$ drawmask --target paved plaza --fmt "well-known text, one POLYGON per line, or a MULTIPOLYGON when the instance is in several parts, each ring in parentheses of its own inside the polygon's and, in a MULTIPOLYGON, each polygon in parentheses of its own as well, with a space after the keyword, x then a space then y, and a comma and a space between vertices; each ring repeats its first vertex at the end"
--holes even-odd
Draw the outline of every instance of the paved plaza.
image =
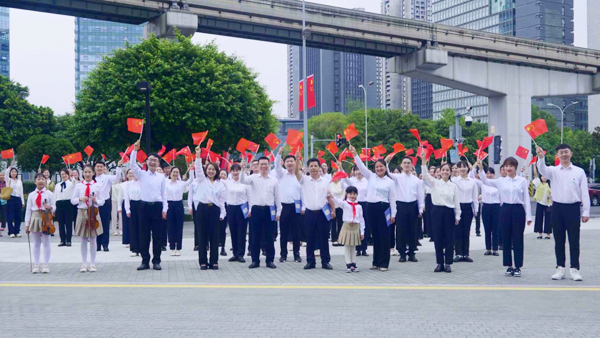
POLYGON ((505 277, 500 257, 483 256, 483 237, 471 237, 472 256, 475 263, 454 263, 452 274, 434 273, 435 262, 433 244, 424 239, 417 255, 418 263, 399 263, 394 255, 388 272, 369 271, 371 257, 358 257, 359 273, 346 273, 341 247, 332 248, 333 271, 318 269, 303 271, 303 263, 278 263, 279 242, 276 243, 276 270, 263 268, 250 270, 247 264, 226 262, 230 256, 220 258, 220 271, 200 271, 193 247, 192 224, 186 222, 182 257, 172 257, 165 251, 161 271, 135 271, 141 259, 130 257, 119 236, 111 236, 111 252, 99 252, 97 258, 98 273, 80 273, 80 253, 78 237, 71 248, 57 248, 58 237, 53 237, 51 273, 47 275, 31 275, 26 237, 18 239, 0 238, 0 309, 5 327, 0 333, 0 337, 160 337, 168 336, 231 337, 478 337, 600 337, 600 245, 600 219, 593 219, 581 228, 583 282, 550 280, 554 270, 553 240, 537 240, 528 226, 525 238, 525 264, 522 278, 505 277))

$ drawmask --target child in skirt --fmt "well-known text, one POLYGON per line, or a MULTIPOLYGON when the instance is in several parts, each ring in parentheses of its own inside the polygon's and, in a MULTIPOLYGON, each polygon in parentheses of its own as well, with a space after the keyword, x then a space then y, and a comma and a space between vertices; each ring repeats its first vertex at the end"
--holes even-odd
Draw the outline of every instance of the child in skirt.
POLYGON ((96 272, 95 259, 96 258, 97 244, 96 238, 103 233, 103 230, 99 213, 97 215, 97 220, 100 224, 98 228, 90 227, 86 225, 88 218, 88 209, 90 206, 99 207, 103 205, 105 201, 99 197, 100 191, 102 187, 93 180, 94 170, 91 165, 86 165, 83 170, 84 180, 76 185, 74 193, 70 203, 77 206, 78 212, 77 212, 75 236, 81 236, 81 252, 83 264, 79 272, 96 272), (89 242, 90 261, 87 260, 88 246, 89 242))
POLYGON ((41 244, 43 243, 44 247, 44 263, 41 269, 41 273, 49 273, 49 262, 51 253, 50 240, 50 233, 42 233, 42 224, 43 226, 42 213, 45 209, 55 213, 56 209, 54 197, 53 193, 46 189, 46 179, 43 174, 38 173, 35 177, 36 190, 29 194, 27 201, 25 219, 26 228, 25 230, 27 234, 31 233, 33 238, 33 258, 34 264, 32 268, 32 273, 40 273, 40 263, 39 265, 41 244))
POLYGON ((337 208, 343 209, 343 225, 338 236, 338 243, 344 245, 344 252, 346 263, 346 272, 360 272, 355 262, 356 256, 356 246, 360 246, 364 238, 365 224, 362 206, 357 201, 358 193, 358 189, 353 186, 346 187, 346 197, 342 200, 332 195, 332 198, 337 208))

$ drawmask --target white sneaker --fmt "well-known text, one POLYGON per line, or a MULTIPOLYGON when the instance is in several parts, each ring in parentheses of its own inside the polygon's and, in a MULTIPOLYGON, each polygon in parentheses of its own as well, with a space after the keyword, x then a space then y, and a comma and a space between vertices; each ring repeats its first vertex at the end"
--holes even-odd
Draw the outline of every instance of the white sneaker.
POLYGON ((113 235, 114 236, 118 236, 118 233, 117 232, 113 232, 112 236, 113 235))
POLYGON ((47 265, 43 265, 42 270, 41 272, 45 274, 49 273, 50 271, 49 266, 47 265))
POLYGON ((582 281, 583 279, 578 269, 572 268, 570 270, 570 274, 573 281, 582 281))
POLYGON ((32 273, 36 274, 40 272, 40 266, 38 265, 34 265, 32 269, 32 273))
POLYGON ((566 270, 564 267, 558 267, 556 272, 552 276, 552 280, 560 280, 565 278, 565 274, 566 270))
POLYGON ((95 265, 91 265, 88 270, 90 272, 97 272, 97 269, 95 265))
POLYGON ((172 250, 171 252, 171 256, 176 256, 177 254, 176 255, 176 250, 172 250))
POLYGON ((180 256, 181 255, 179 250, 175 250, 175 256, 180 256))
POLYGON ((130 256, 132 257, 136 257, 137 255, 137 253, 133 252, 131 252, 130 256))
POLYGON ((18 238, 21 238, 22 237, 21 234, 16 234, 17 239, 18 238))
POLYGON ((13 238, 17 237, 13 234, 12 234, 8 237, 13 238))
POLYGON ((84 273, 88 271, 88 269, 86 265, 85 264, 80 268, 80 272, 84 273))
POLYGON ((127 244, 126 243, 125 248, 129 248, 130 246, 131 245, 127 244))

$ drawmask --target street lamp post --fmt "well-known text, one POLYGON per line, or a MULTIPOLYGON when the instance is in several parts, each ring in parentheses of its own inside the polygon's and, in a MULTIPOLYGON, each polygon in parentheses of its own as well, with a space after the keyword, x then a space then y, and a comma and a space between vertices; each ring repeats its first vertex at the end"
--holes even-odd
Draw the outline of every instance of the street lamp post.
MULTIPOLYGON (((365 121, 365 148, 368 149, 368 118, 367 95, 367 91, 365 87, 361 84, 360 86, 359 84, 359 88, 362 88, 364 93, 364 101, 365 121)), ((371 86, 375 83, 371 80, 368 84, 368 86, 371 86)), ((367 160, 365 160, 365 165, 367 165, 367 160)))
POLYGON ((307 106, 307 92, 308 91, 304 90, 307 86, 307 62, 306 39, 311 33, 306 29, 306 9, 305 0, 302 0, 302 45, 303 83, 303 118, 304 140, 304 159, 307 160, 308 158, 308 127, 307 122, 308 118, 307 115, 308 111, 307 106))
POLYGON ((550 103, 548 103, 548 106, 552 106, 557 108, 560 110, 561 114, 561 144, 563 143, 563 139, 564 121, 564 112, 567 108, 571 106, 580 103, 578 102, 573 102, 563 108, 560 107, 560 106, 550 103))
POLYGON ((136 85, 139 90, 145 94, 145 126, 144 126, 146 133, 146 149, 147 153, 151 153, 151 135, 150 112, 150 93, 152 89, 150 83, 146 81, 139 81, 136 85))

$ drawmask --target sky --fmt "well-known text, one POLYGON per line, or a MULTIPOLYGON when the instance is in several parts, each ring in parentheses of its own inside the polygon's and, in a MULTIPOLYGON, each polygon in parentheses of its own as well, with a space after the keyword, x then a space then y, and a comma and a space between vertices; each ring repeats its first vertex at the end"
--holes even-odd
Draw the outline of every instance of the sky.
MULTIPOLYGON (((51 107, 57 115, 72 112, 75 92, 74 17, 11 9, 10 14, 10 27, 11 79, 29 87, 31 104, 51 107)), ((196 43, 203 44, 214 40, 225 53, 236 55, 243 59, 246 65, 259 74, 257 80, 266 90, 270 98, 276 101, 272 112, 279 117, 287 117, 287 70, 286 45, 228 37, 196 33, 192 40, 196 43)), ((575 0, 575 46, 587 47, 587 31, 586 0, 575 0)), ((311 2, 347 8, 363 8, 369 12, 380 13, 380 0, 311 0, 311 2)))

